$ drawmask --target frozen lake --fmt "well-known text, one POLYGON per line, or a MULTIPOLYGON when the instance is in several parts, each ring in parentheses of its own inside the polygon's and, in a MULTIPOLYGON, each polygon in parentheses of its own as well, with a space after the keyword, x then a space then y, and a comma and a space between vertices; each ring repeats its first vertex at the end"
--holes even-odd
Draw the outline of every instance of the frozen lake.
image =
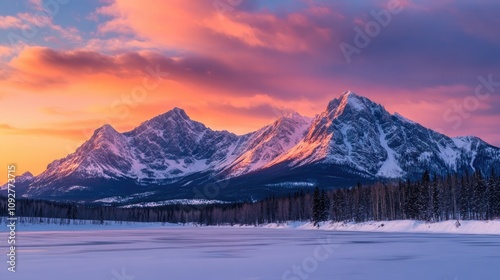
MULTIPOLYGON (((16 273, 8 272, 6 262, 2 261, 0 279, 104 280, 203 279, 294 279, 439 279, 443 280, 480 279, 500 279, 500 236, 439 234, 343 232, 334 232, 314 230, 248 228, 175 227, 137 229, 30 232, 18 232, 18 260, 16 273)), ((6 235, 2 231, 0 247, 5 261, 6 235)))

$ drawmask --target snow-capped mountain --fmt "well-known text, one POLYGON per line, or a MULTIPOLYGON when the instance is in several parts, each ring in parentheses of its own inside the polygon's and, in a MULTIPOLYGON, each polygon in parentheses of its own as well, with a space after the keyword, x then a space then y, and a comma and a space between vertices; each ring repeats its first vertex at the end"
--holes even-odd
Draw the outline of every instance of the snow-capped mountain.
POLYGON ((87 141, 73 153, 62 159, 57 160, 48 165, 47 170, 37 177, 31 191, 42 191, 47 185, 51 185, 66 178, 79 179, 97 178, 102 179, 135 181, 140 184, 160 183, 164 180, 170 180, 193 173, 203 171, 222 165, 238 144, 240 137, 226 131, 213 131, 201 123, 191 120, 182 109, 174 108, 174 109, 145 122, 131 131, 121 134, 109 125, 105 125, 96 130, 91 138, 87 141))
POLYGON ((131 131, 119 134, 110 124, 97 129, 92 137, 73 153, 48 165, 47 170, 38 176, 26 181, 26 196, 45 198, 69 198, 90 201, 113 196, 130 195, 151 200, 166 199, 192 199, 193 188, 218 184, 217 194, 230 194, 231 199, 244 199, 258 197, 257 191, 266 190, 268 194, 282 187, 290 191, 302 186, 336 187, 349 185, 356 181, 419 176, 426 168, 435 174, 480 170, 486 173, 491 168, 500 168, 500 150, 473 136, 451 138, 422 126, 398 114, 390 114, 382 106, 352 92, 348 91, 329 103, 325 111, 313 118, 302 117, 297 113, 290 114, 254 132, 239 136, 226 131, 215 131, 196 121, 191 120, 182 109, 176 108, 143 123, 131 131))
POLYGON ((243 141, 245 145, 240 145, 235 154, 239 154, 224 170, 228 177, 235 177, 268 166, 270 162, 288 151, 296 145, 304 136, 306 131, 311 125, 312 119, 307 117, 302 116, 297 113, 293 113, 282 117, 272 124, 264 127, 255 132, 248 135, 248 138, 243 141))
MULTIPOLYGON (((15 176, 15 182, 11 183, 15 185, 18 184, 30 184, 34 179, 34 177, 32 173, 28 171, 19 176, 15 176)), ((5 184, 1 186, 0 189, 6 189, 8 186, 8 184, 5 184)))
MULTIPOLYGON (((26 172, 21 175, 15 177, 15 182, 13 182, 14 188, 11 189, 17 193, 25 193, 30 185, 34 180, 35 178, 32 173, 28 172, 26 172)), ((6 196, 8 192, 8 183, 3 184, 5 185, 0 186, 0 194, 6 196)))
POLYGON ((349 91, 343 93, 340 98, 332 100, 325 111, 316 118, 303 139, 291 150, 273 161, 274 164, 285 161, 291 161, 291 166, 298 166, 311 163, 331 163, 350 166, 355 169, 380 177, 391 178, 399 178, 409 175, 419 175, 427 168, 436 174, 444 174, 469 169, 487 170, 489 166, 498 165, 500 157, 499 149, 489 145, 476 137, 463 137, 451 138, 422 126, 396 113, 392 115, 381 106, 364 97, 359 96, 349 91), (481 154, 481 159, 477 158, 477 154, 481 154))

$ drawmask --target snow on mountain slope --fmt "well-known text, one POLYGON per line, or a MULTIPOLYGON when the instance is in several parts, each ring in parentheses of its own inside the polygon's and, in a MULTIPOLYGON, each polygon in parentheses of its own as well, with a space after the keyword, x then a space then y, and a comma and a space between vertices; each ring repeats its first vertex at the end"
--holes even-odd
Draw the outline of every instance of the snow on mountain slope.
MULTIPOLYGON (((28 171, 21 175, 15 176, 15 182, 11 183, 12 184, 16 187, 16 191, 18 188, 18 186, 23 185, 29 185, 32 181, 33 183, 34 178, 33 174, 28 171)), ((6 194, 7 192, 9 183, 8 182, 1 186, 0 187, 0 193, 2 193, 6 194)))
POLYGON ((312 120, 311 118, 301 116, 297 113, 293 113, 286 116, 282 117, 271 125, 266 126, 252 134, 250 138, 246 141, 244 152, 233 161, 224 171, 230 173, 229 178, 260 169, 265 166, 280 155, 286 152, 296 145, 304 136, 305 131, 309 128, 312 120))
POLYGON ((36 182, 45 181, 49 181, 61 177, 70 175, 86 177, 87 176, 108 178, 113 177, 130 177, 135 175, 132 169, 132 164, 131 160, 132 156, 125 137, 109 125, 105 125, 95 131, 92 137, 77 149, 75 153, 69 155, 65 158, 55 161, 48 165, 47 170, 36 178, 36 182))
POLYGON ((274 160, 271 164, 278 164, 288 162, 292 166, 300 166, 312 163, 328 163, 347 166, 379 177, 392 178, 402 177, 408 174, 421 174, 426 168, 437 174, 445 174, 450 171, 459 171, 464 168, 475 170, 478 166, 481 170, 489 167, 485 164, 475 160, 480 149, 485 158, 486 162, 497 163, 500 158, 499 149, 488 145, 479 139, 469 137, 452 139, 446 136, 426 128, 398 114, 391 115, 384 107, 354 93, 350 91, 346 91, 337 99, 332 100, 325 111, 319 115, 312 123, 305 136, 298 144, 283 155, 274 160))
POLYGON ((466 162, 465 164, 471 167, 475 172, 476 168, 482 169, 482 163, 486 157, 488 161, 495 160, 498 164, 498 149, 488 144, 479 138, 472 136, 462 136, 458 137, 452 138, 452 140, 455 144, 461 151, 462 158, 465 158, 466 162), (479 156, 480 158, 480 162, 475 162, 479 156))
POLYGON ((340 98, 332 100, 325 111, 320 114, 313 122, 306 135, 298 145, 288 153, 273 162, 276 163, 290 161, 292 166, 298 166, 318 162, 331 163, 345 165, 355 168, 361 171, 366 171, 376 173, 375 168, 371 168, 367 164, 378 163, 384 160, 383 156, 376 153, 384 149, 380 145, 378 130, 376 130, 370 117, 374 110, 379 110, 376 104, 349 91, 342 93, 340 98))
POLYGON ((175 108, 168 112, 143 123, 132 131, 121 134, 109 125, 105 125, 95 131, 93 136, 73 153, 62 159, 55 161, 48 166, 47 170, 37 177, 33 185, 32 190, 38 189, 60 179, 71 178, 127 179, 139 181, 146 180, 150 183, 160 180, 176 178, 216 167, 225 160, 229 150, 239 138, 235 135, 226 131, 213 131, 202 124, 191 120, 182 109, 175 108))
POLYGON ((172 178, 217 167, 225 160, 238 138, 235 134, 225 131, 213 131, 201 123, 191 120, 183 109, 175 108, 170 111, 145 122, 135 129, 124 134, 136 160, 136 166, 141 168, 140 178, 153 178, 157 179, 172 178))
POLYGON ((404 173, 396 160, 396 153, 388 145, 385 133, 380 125, 377 125, 380 136, 380 142, 387 154, 386 160, 385 160, 377 173, 378 176, 390 178, 394 178, 403 177, 404 173))
MULTIPOLYGON (((114 192, 126 186, 164 185, 178 182, 183 188, 190 185, 230 178, 240 178, 248 173, 252 174, 269 170, 279 170, 280 174, 269 172, 262 178, 279 175, 282 181, 260 182, 263 186, 291 181, 285 176, 300 167, 317 169, 316 165, 322 166, 322 172, 315 176, 328 176, 328 168, 342 167, 354 177, 393 178, 419 176, 425 169, 434 174, 480 170, 484 173, 493 167, 500 168, 500 150, 475 137, 461 137, 451 138, 422 126, 396 113, 392 116, 383 106, 347 90, 337 98, 330 101, 325 111, 311 119, 295 113, 282 117, 275 122, 254 132, 239 136, 227 131, 214 131, 199 122, 191 120, 184 110, 176 108, 143 123, 131 131, 120 134, 108 124, 96 130, 93 136, 73 153, 48 165, 47 170, 24 184, 33 197, 49 192, 51 196, 69 192, 85 190, 92 193, 92 185, 104 188, 96 199, 116 195, 112 193, 104 193, 109 184, 101 180, 110 180, 116 183, 114 192), (83 187, 71 189, 74 185, 83 187)), ((306 171, 293 179, 298 182, 310 182, 306 171)))

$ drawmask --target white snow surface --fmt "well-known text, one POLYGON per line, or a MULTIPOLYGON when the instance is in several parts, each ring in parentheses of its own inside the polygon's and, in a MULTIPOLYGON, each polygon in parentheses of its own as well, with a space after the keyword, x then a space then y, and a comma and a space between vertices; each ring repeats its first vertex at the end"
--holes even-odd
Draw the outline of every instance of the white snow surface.
POLYGON ((404 173, 397 161, 395 157, 397 153, 389 147, 386 139, 386 135, 381 126, 378 124, 378 128, 380 135, 380 143, 382 147, 386 150, 387 154, 387 158, 382 164, 377 174, 379 176, 390 178, 396 178, 401 177, 404 173))
POLYGON ((155 207, 160 206, 181 204, 184 205, 196 205, 217 204, 223 204, 228 202, 217 200, 195 199, 173 199, 171 200, 160 201, 152 202, 142 202, 128 205, 122 206, 123 208, 142 207, 155 207))
MULTIPOLYGON (((499 258, 500 235, 472 235, 427 233, 355 232, 336 231, 230 227, 183 227, 172 225, 152 227, 149 223, 140 228, 134 225, 121 225, 95 226, 77 230, 78 226, 56 226, 30 231, 33 227, 20 226, 17 233, 19 242, 17 253, 18 261, 15 273, 8 272, 6 265, 0 270, 0 279, 25 280, 45 279, 62 280, 77 280, 100 279, 104 280, 209 279, 226 280, 241 279, 245 280, 302 279, 344 279, 351 280, 407 279, 411 280, 432 279, 497 279, 500 273, 499 258)), ((414 228, 415 222, 383 222, 360 224, 358 229, 368 228, 373 229, 384 223, 384 227, 400 230, 414 228)), ((291 223, 295 228, 312 229, 312 225, 291 223)), ((468 222, 485 230, 483 222, 468 222)), ((7 243, 3 241, 0 245, 2 252, 6 251, 7 243)), ((2 231, 0 238, 6 241, 7 233, 2 231)), ((461 222, 464 228, 469 227, 467 222, 461 222)), ((499 224, 498 220, 487 224, 499 224)), ((443 227, 450 229, 444 222, 443 227)))
POLYGON ((285 228, 308 229, 316 229, 332 231, 349 231, 372 232, 388 232, 411 233, 437 233, 460 234, 487 234, 500 235, 500 220, 486 221, 458 221, 458 226, 456 221, 452 220, 433 223, 411 220, 398 220, 396 221, 374 221, 359 223, 350 222, 346 223, 340 222, 326 222, 320 223, 319 228, 310 222, 291 222, 283 224, 269 224, 262 226, 266 228, 285 228))
POLYGON ((234 159, 225 169, 231 171, 229 177, 234 177, 267 167, 272 165, 277 158, 286 153, 299 143, 312 122, 312 118, 302 116, 297 113, 292 113, 282 117, 270 125, 264 127, 255 132, 244 144, 246 151, 234 159))
POLYGON ((456 170, 457 166, 456 165, 459 158, 461 154, 461 151, 451 148, 453 147, 448 146, 438 145, 439 149, 439 155, 444 162, 450 167, 454 170, 456 170))
POLYGON ((143 193, 138 193, 133 195, 127 196, 118 196, 108 197, 101 199, 95 200, 94 202, 110 203, 114 203, 116 202, 120 203, 122 202, 126 202, 130 200, 138 198, 142 198, 150 196, 155 194, 155 192, 145 192, 143 193))
POLYGON ((276 183, 271 184, 267 184, 264 186, 273 187, 314 187, 316 184, 312 182, 299 182, 290 181, 286 182, 276 183))
MULTIPOLYGON (((462 220, 458 220, 458 227, 456 220, 452 220, 437 222, 428 222, 413 220, 395 220, 391 221, 371 221, 358 223, 352 222, 335 222, 329 221, 320 223, 318 228, 312 222, 296 221, 291 221, 284 223, 270 223, 256 226, 250 225, 221 225, 216 227, 227 228, 231 227, 240 228, 265 228, 299 230, 312 230, 364 232, 421 233, 462 234, 471 234, 482 235, 487 234, 496 235, 500 235, 500 220, 492 220, 484 221, 472 220, 466 221, 462 220)), ((119 229, 152 228, 177 227, 196 227, 196 225, 190 224, 185 225, 164 223, 147 223, 131 222, 105 221, 105 225, 93 224, 93 221, 83 221, 83 225, 75 224, 81 220, 70 220, 70 223, 61 225, 58 222, 50 224, 37 224, 23 223, 19 224, 20 231, 47 231, 84 230, 93 229, 97 230, 106 229, 119 229)))
POLYGON ((68 191, 80 190, 84 190, 90 188, 86 186, 75 185, 70 187, 65 191, 70 192, 68 191))
POLYGON ((463 137, 457 137, 451 138, 455 145, 459 148, 463 148, 467 151, 470 151, 471 149, 471 142, 468 138, 467 136, 463 137))
POLYGON ((360 111, 366 108, 364 104, 360 101, 359 97, 353 92, 352 91, 348 91, 341 95, 342 101, 339 107, 339 111, 344 109, 346 105, 350 105, 353 109, 360 111))

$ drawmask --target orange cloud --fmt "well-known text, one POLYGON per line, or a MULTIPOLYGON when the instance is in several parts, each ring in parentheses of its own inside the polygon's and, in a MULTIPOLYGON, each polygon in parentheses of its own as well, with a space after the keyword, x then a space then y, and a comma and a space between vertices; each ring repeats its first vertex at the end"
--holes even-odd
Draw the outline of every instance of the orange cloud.
POLYGON ((7 124, 0 124, 0 130, 3 135, 30 135, 34 137, 42 135, 54 137, 59 137, 76 140, 82 140, 81 129, 65 128, 19 128, 13 127, 7 124))
MULTIPOLYGON (((211 1, 204 1, 194 2, 178 0, 168 1, 155 0, 146 5, 139 1, 131 1, 117 0, 110 5, 99 9, 97 14, 114 17, 99 26, 99 32, 104 33, 115 32, 127 34, 131 33, 150 42, 150 46, 161 46, 173 49, 195 52, 220 57, 229 51, 233 51, 237 43, 247 47, 259 47, 286 52, 296 52, 307 51, 314 47, 314 42, 310 39, 321 40, 329 40, 331 29, 317 26, 301 13, 291 14, 283 18, 271 13, 259 12, 252 13, 236 8, 223 14, 214 7, 211 1), (234 39, 234 43, 227 42, 234 39)), ((304 13, 326 16, 328 14, 329 8, 312 8, 304 13)))
POLYGON ((0 45, 0 57, 7 56, 9 56, 14 53, 14 50, 11 48, 7 46, 0 45))

